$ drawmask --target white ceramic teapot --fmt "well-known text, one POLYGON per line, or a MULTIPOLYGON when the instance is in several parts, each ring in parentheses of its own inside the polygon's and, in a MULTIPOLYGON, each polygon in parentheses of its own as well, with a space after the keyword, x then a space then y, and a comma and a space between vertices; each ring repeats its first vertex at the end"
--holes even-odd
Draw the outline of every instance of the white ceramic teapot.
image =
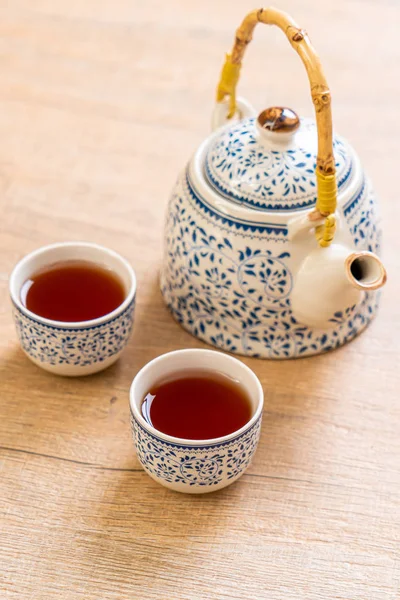
POLYGON ((378 301, 376 290, 384 284, 387 275, 379 257, 380 229, 375 195, 354 151, 344 139, 332 135, 330 93, 318 58, 307 36, 288 15, 274 9, 262 9, 250 13, 237 31, 232 53, 227 55, 217 92, 217 104, 213 117, 214 133, 202 143, 179 178, 169 203, 165 236, 165 253, 161 276, 162 294, 174 317, 184 328, 204 341, 231 352, 266 358, 288 358, 315 354, 336 348, 350 340, 366 327, 376 313, 378 301), (266 109, 256 119, 251 105, 235 96, 242 57, 257 22, 277 25, 283 30, 305 65, 309 77, 316 119, 299 119, 293 111, 283 108, 266 109))

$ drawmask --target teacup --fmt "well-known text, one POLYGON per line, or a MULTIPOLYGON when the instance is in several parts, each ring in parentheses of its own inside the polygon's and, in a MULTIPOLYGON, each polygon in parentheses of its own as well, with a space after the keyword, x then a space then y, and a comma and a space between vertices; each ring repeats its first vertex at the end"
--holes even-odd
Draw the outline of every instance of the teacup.
POLYGON ((156 358, 143 367, 133 380, 130 391, 130 403, 132 431, 135 449, 139 460, 146 472, 156 481, 166 487, 176 491, 190 493, 205 493, 215 491, 225 487, 237 480, 249 466, 259 441, 264 397, 260 382, 252 370, 236 358, 218 351, 202 349, 185 349, 167 353, 156 358), (240 429, 223 437, 205 440, 193 440, 174 437, 163 433, 151 426, 141 415, 141 405, 152 384, 176 373, 194 369, 205 370, 215 374, 217 372, 237 379, 246 391, 251 403, 252 415, 249 421, 240 429))
POLYGON ((9 289, 13 307, 13 315, 18 335, 23 351, 35 364, 48 371, 59 375, 76 376, 92 374, 107 368, 119 358, 128 340, 133 324, 136 288, 136 277, 129 263, 117 253, 96 244, 80 242, 66 242, 43 247, 25 256, 15 267, 10 277, 9 289), (55 263, 69 260, 80 260, 98 264, 112 270, 121 280, 126 291, 126 296, 121 305, 111 312, 101 317, 87 321, 71 322, 54 321, 35 314, 25 307, 21 300, 21 289, 26 280, 36 272, 55 263))

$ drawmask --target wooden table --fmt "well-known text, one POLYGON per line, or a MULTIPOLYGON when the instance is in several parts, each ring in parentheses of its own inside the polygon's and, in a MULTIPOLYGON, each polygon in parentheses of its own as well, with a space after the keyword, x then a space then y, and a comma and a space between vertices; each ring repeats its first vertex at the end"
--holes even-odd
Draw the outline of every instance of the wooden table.
MULTIPOLYGON (((225 51, 229 49, 235 28, 254 2, 153 0, 5 0, 0 5, 0 181, 1 215, 0 262, 1 283, 0 512, 0 600, 165 600, 397 600, 400 596, 400 504, 399 301, 400 205, 398 187, 400 126, 398 29, 400 5, 393 0, 337 0, 330 2, 284 0, 283 6, 307 29, 320 52, 333 93, 335 126, 354 144, 380 195, 385 229, 385 257, 389 278, 380 315, 364 335, 340 351, 310 359, 282 362, 243 359, 258 374, 267 393, 261 442, 253 465, 237 484, 204 498, 174 494, 157 485, 143 472, 134 456, 129 427, 128 389, 135 372, 149 360, 166 351, 203 345, 177 326, 164 306, 158 288, 164 208, 175 177, 193 150, 208 133, 215 87, 225 51), (82 239, 101 243, 123 253, 136 268, 139 288, 136 325, 131 342, 120 362, 99 376, 68 380, 48 375, 29 362, 18 348, 8 302, 7 277, 15 262, 32 249, 54 241, 82 239)), ((259 108, 283 103, 309 115, 312 111, 306 78, 298 59, 278 30, 259 27, 245 62, 240 88, 259 108)))

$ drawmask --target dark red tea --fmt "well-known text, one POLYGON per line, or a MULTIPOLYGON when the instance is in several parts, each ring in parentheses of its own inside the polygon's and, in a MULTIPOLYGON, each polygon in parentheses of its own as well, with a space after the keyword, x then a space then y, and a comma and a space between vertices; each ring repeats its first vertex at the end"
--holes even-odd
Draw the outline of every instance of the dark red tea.
POLYGON ((250 420, 252 412, 250 399, 241 385, 236 381, 227 376, 218 373, 214 374, 207 371, 195 370, 186 374, 178 373, 151 387, 142 404, 142 415, 152 426, 162 432, 172 436, 194 440, 202 440, 215 438, 227 435, 241 428, 250 420))
POLYGON ((29 310, 38 315, 53 320, 68 322, 75 322, 91 320, 105 315, 113 311, 124 301, 126 293, 122 281, 111 271, 97 264, 83 261, 67 261, 56 263, 36 273, 25 282, 21 290, 21 301, 29 310))

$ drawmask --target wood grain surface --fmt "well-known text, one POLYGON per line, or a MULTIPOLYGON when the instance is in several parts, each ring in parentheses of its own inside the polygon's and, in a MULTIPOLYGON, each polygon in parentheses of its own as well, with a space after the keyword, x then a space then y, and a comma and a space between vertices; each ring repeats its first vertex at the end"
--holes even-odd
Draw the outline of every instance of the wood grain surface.
MULTIPOLYGON (((27 600, 398 600, 400 596, 400 377, 399 372, 400 222, 399 174, 400 102, 398 25, 400 4, 394 0, 283 0, 279 5, 305 27, 320 54, 332 93, 335 128, 355 145, 381 199, 385 233, 384 256, 389 276, 380 314, 368 330, 347 347, 325 356, 286 362, 243 359, 261 378, 266 397, 262 436, 254 463, 240 481, 223 491, 203 497, 180 496, 157 485, 140 468, 131 443, 128 418, 128 386, 139 368, 163 351, 203 345, 177 326, 162 303, 157 281, 162 252, 163 217, 169 192, 190 154, 209 132, 210 115, 224 52, 231 47, 233 33, 254 2, 150 0, 4 0, 0 4, 0 386, 0 599, 27 600), (19 349, 10 313, 6 280, 14 264, 26 253, 49 242, 84 239, 111 247, 128 257, 138 275, 138 302, 134 334, 121 360, 102 375, 70 380, 48 375, 29 362, 19 349)), ((307 79, 299 60, 279 30, 260 27, 247 54, 239 89, 260 109, 273 105, 291 106, 301 114, 313 114, 307 79)))

